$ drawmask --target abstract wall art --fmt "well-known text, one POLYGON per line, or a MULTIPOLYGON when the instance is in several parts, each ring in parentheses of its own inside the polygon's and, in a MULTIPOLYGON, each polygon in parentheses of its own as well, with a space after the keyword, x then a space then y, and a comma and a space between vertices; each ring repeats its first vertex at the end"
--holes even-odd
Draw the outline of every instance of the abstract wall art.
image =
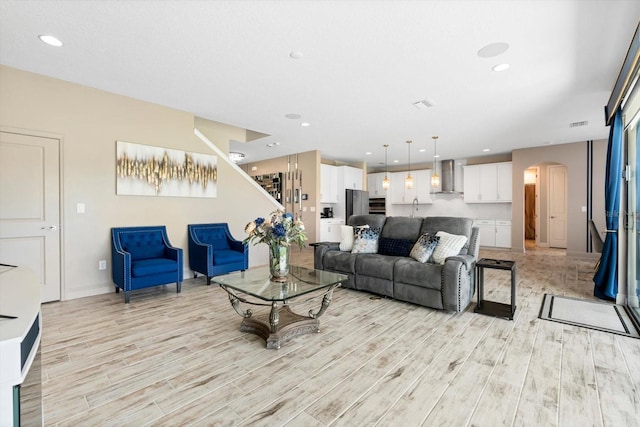
POLYGON ((151 146, 120 141, 116 141, 116 174, 117 178, 116 195, 136 195, 212 198, 217 197, 217 156, 198 153, 191 153, 179 150, 151 146))

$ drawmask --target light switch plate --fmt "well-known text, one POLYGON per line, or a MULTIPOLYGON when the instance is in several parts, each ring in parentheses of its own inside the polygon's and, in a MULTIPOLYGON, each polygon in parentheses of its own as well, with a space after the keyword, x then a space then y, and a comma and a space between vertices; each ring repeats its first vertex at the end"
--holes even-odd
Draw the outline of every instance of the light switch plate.
POLYGON ((77 206, 77 213, 85 213, 85 204, 83 203, 78 203, 77 206))

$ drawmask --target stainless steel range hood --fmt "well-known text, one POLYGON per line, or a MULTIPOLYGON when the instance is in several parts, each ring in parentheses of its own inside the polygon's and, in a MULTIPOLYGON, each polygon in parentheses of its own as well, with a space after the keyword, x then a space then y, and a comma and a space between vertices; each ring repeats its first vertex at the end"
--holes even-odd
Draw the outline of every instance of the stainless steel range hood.
MULTIPOLYGON (((455 160, 443 160, 441 163, 441 190, 434 194, 462 194, 462 190, 456 189, 456 164, 455 160)), ((461 167, 459 171, 461 173, 461 167)))

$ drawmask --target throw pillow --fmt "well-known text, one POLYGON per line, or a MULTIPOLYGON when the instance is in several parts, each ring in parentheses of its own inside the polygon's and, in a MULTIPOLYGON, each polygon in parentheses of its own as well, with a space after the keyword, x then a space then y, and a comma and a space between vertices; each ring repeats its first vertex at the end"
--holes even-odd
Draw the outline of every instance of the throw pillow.
POLYGON ((457 255, 459 254, 462 248, 467 241, 467 237, 462 235, 454 235, 439 230, 436 234, 440 239, 432 255, 435 263, 444 264, 447 257, 457 255))
POLYGON ((354 227, 354 241, 352 251, 352 253, 378 253, 378 241, 380 232, 380 228, 371 228, 368 226, 354 227))
POLYGON ((414 242, 410 240, 403 239, 385 238, 381 237, 379 240, 378 249, 378 253, 384 255, 399 256, 408 257, 414 242))
POLYGON ((427 233, 422 234, 411 250, 410 255, 411 257, 420 262, 423 263, 427 262, 431 257, 440 239, 440 237, 436 235, 427 232, 427 233))
POLYGON ((339 245, 340 251, 351 251, 353 246, 354 238, 354 230, 352 226, 342 225, 341 228, 341 240, 339 245))

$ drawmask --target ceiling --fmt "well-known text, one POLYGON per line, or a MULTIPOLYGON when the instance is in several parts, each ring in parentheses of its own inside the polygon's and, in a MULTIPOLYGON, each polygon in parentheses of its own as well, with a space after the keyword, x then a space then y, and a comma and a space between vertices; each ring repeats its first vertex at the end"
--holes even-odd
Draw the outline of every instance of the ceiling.
POLYGON ((319 148, 323 158, 349 162, 366 162, 373 168, 384 162, 384 144, 389 144, 388 159, 408 163, 407 140, 411 140, 411 163, 431 161, 433 154, 432 136, 437 134, 440 159, 457 159, 509 152, 513 149, 607 138, 603 112, 640 17, 640 1, 609 0, 503 1, 140 1, 0 1, 0 64, 190 112, 198 116, 268 135, 246 143, 232 141, 231 150, 246 153, 245 163, 319 148), (477 54, 485 45, 507 43, 509 48, 499 56, 483 57, 477 54), (53 34, 65 44, 57 49, 38 40, 40 34, 53 34), (425 99, 434 105, 420 110, 412 104, 425 99), (511 66, 503 72, 492 71, 492 67, 505 62, 511 66), (574 122, 588 122, 583 126, 570 127, 574 122))

